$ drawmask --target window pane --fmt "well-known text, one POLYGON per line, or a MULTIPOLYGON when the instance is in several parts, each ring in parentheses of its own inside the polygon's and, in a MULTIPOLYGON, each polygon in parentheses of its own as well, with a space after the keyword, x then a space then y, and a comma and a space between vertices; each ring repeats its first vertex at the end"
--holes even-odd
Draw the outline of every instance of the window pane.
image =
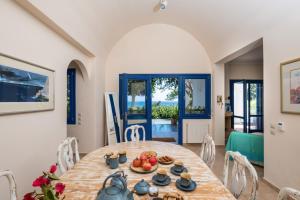
POLYGON ((128 83, 128 93, 127 97, 128 105, 128 114, 145 114, 146 96, 145 97, 146 91, 146 81, 142 80, 129 80, 128 83))
POLYGON ((67 123, 70 124, 76 124, 76 106, 75 101, 76 95, 75 97, 76 83, 76 70, 72 68, 71 68, 67 70, 67 123))
POLYGON ((234 118, 234 128, 233 126, 234 130, 243 132, 244 130, 244 119, 238 118, 234 118))
POLYGON ((243 83, 234 83, 234 115, 237 116, 243 117, 244 115, 244 96, 243 83))
POLYGON ((201 114, 205 113, 205 104, 206 106, 205 97, 206 92, 205 85, 205 79, 186 79, 185 82, 185 113, 188 114, 201 114))
POLYGON ((263 130, 263 117, 250 117, 250 130, 254 131, 259 130, 263 130))

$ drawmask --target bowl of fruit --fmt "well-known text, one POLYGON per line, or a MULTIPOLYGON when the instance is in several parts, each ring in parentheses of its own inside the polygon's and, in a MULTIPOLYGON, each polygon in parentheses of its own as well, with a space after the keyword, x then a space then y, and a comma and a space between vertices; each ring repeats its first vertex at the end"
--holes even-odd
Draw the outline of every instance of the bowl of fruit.
POLYGON ((157 170, 158 166, 157 153, 152 151, 148 151, 140 154, 138 157, 133 160, 130 166, 130 169, 135 172, 140 173, 150 173, 156 170, 157 170))

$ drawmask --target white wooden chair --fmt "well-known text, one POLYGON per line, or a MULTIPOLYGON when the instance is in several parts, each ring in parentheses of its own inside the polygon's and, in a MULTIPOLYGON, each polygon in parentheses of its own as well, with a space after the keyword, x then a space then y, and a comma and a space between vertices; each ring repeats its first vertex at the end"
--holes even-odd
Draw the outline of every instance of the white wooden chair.
POLYGON ((200 158, 211 168, 212 168, 215 160, 215 154, 216 156, 215 149, 215 144, 211 136, 207 134, 207 135, 204 136, 201 148, 200 154, 200 158))
POLYGON ((285 187, 281 189, 278 196, 277 200, 287 200, 289 196, 290 197, 291 197, 296 200, 300 200, 300 191, 296 190, 292 188, 285 187))
POLYGON ((15 180, 14 175, 10 170, 0 170, 0 178, 2 177, 6 177, 8 179, 10 192, 10 200, 17 200, 16 188, 16 184, 15 180))
POLYGON ((140 141, 140 136, 139 131, 141 128, 142 132, 142 141, 145 141, 145 133, 146 135, 145 128, 143 126, 137 125, 133 125, 131 126, 126 128, 124 135, 125 136, 125 140, 126 144, 128 142, 127 135, 130 130, 130 135, 131 141, 136 142, 140 141))
POLYGON ((69 141, 69 150, 70 162, 71 166, 69 167, 73 167, 80 159, 77 140, 75 137, 70 137, 66 139, 70 140, 69 141), (75 160, 74 157, 74 153, 75 155, 75 160), (73 148, 74 146, 74 150, 73 148))
POLYGON ((69 137, 71 138, 67 138, 59 145, 57 155, 57 163, 61 173, 63 174, 64 173, 68 170, 72 168, 75 164, 77 162, 80 160, 78 148, 77 139, 74 137, 69 137), (73 151, 73 142, 75 147, 73 151), (75 160, 74 157, 74 150, 75 152, 75 160))
POLYGON ((238 152, 227 151, 225 156, 224 175, 224 184, 227 188, 228 186, 228 175, 230 156, 233 160, 232 177, 231 181, 230 190, 234 196, 238 199, 243 192, 246 187, 247 182, 245 169, 249 169, 248 170, 252 179, 252 187, 251 194, 249 198, 249 200, 255 200, 256 198, 258 187, 258 177, 255 169, 251 164, 246 157, 242 155, 238 152))

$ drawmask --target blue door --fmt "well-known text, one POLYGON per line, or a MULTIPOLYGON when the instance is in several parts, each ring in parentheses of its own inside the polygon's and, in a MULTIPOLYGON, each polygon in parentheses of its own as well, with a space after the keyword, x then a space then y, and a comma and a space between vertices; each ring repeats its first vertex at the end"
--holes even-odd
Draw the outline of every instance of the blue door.
MULTIPOLYGON (((120 77, 120 91, 122 94, 120 100, 121 109, 124 131, 128 127, 132 125, 139 125, 144 126, 146 133, 146 140, 151 140, 151 85, 150 78, 148 77, 136 75, 126 75, 122 74, 120 77)), ((130 140, 130 132, 127 136, 127 140, 131 141, 130 140)))
MULTIPOLYGON (((178 144, 182 144, 183 142, 182 128, 183 120, 190 119, 211 119, 211 74, 119 74, 119 101, 121 117, 123 121, 123 132, 128 127, 136 124, 144 126, 146 133, 146 140, 152 140, 152 79, 157 78, 175 78, 179 81, 178 96, 178 105, 179 109, 178 124, 178 144)), ((128 136, 126 140, 131 140, 128 136)), ((124 135, 123 140, 124 142, 124 135)))
POLYGON ((232 127, 233 129, 249 133, 254 132, 263 132, 263 116, 264 118, 263 109, 263 80, 230 80, 230 92, 231 106, 233 113, 232 127))

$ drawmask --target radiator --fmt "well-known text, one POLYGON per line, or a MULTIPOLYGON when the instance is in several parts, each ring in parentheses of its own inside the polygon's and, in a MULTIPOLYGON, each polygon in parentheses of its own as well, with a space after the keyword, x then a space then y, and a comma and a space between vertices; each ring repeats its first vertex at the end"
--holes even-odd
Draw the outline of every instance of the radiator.
POLYGON ((209 133, 211 120, 199 119, 189 119, 187 120, 183 120, 183 143, 202 143, 202 141, 204 136, 209 133))

